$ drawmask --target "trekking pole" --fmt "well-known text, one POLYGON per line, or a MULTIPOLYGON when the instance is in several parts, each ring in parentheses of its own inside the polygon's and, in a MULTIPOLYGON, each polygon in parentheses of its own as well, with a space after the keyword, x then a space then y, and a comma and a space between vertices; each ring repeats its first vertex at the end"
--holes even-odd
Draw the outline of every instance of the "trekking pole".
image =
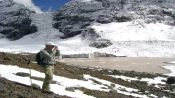
POLYGON ((30 64, 31 62, 29 58, 27 65, 28 63, 29 68, 30 78, 29 76, 31 85, 32 92, 33 90, 32 84, 31 73, 31 65, 30 64))

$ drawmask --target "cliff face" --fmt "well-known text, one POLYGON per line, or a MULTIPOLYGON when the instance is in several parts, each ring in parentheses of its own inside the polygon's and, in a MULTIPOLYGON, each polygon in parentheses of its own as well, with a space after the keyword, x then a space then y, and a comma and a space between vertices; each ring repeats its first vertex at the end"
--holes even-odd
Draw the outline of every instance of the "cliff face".
POLYGON ((95 31, 89 28, 88 30, 88 27, 94 23, 100 23, 104 24, 114 22, 125 22, 134 20, 138 19, 142 20, 146 23, 153 23, 158 22, 170 25, 175 25, 175 5, 174 7, 175 1, 173 0, 72 0, 72 1, 68 3, 61 9, 55 14, 54 18, 55 24, 54 22, 53 26, 58 29, 65 34, 63 37, 64 38, 72 37, 76 35, 81 34, 85 37, 88 35, 89 36, 95 38, 99 37, 99 35, 95 33, 95 31))
POLYGON ((33 25, 31 25, 31 21, 30 14, 32 13, 34 13, 22 5, 18 4, 13 2, 13 0, 1 0, 0 3, 0 31, 1 37, 10 38, 8 39, 14 40, 18 39, 28 34, 29 34, 33 33, 37 31, 37 27, 33 25))
MULTIPOLYGON (((104 24, 114 22, 125 22, 139 19, 144 21, 146 23, 155 23, 157 22, 166 24, 171 25, 175 25, 175 8, 173 5, 175 2, 174 0, 72 0, 69 2, 63 7, 54 14, 54 16, 53 21, 54 19, 53 27, 60 30, 64 35, 60 37, 63 38, 67 38, 75 36, 81 33, 84 38, 89 38, 93 40, 100 37, 101 36, 97 34, 94 29, 93 29, 89 27, 95 23, 99 23, 104 24)), ((33 12, 24 6, 13 2, 13 0, 0 0, 0 37, 5 37, 10 39, 13 40, 19 39, 26 35, 33 33, 37 31, 37 27, 36 26, 31 24, 32 20, 30 16, 33 12)))

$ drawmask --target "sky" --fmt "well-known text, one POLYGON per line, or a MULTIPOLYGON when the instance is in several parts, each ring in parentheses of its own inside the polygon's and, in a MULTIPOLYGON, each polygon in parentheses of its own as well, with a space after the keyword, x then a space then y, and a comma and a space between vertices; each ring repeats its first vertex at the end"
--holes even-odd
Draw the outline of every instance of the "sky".
POLYGON ((39 7, 40 7, 41 10, 44 11, 52 10, 53 11, 58 9, 62 6, 69 1, 71 0, 32 0, 35 5, 39 7))

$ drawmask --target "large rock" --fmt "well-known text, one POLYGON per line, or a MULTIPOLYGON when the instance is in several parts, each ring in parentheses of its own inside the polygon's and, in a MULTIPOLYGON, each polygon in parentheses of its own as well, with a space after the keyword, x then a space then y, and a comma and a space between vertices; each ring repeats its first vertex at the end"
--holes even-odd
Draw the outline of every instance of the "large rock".
POLYGON ((30 74, 29 73, 19 72, 15 74, 15 75, 23 77, 30 77, 30 74))
POLYGON ((113 44, 112 43, 110 40, 106 39, 99 39, 95 41, 90 44, 89 46, 97 48, 105 48, 113 44))
POLYGON ((33 12, 28 9, 24 6, 13 2, 13 0, 1 0, 0 3, 0 32, 3 36, 1 37, 4 37, 8 38, 12 40, 15 40, 20 38, 28 34, 29 34, 33 33, 37 31, 37 27, 33 25, 31 25, 31 21, 30 14, 33 13, 33 12))
MULTIPOLYGON (((174 3, 175 5, 175 0, 91 0, 87 1, 83 0, 72 0, 63 7, 54 15, 54 19, 55 23, 52 25, 56 28, 63 32, 64 34, 63 38, 73 37, 74 36, 86 32, 86 29, 90 27, 95 22, 104 24, 114 22, 126 22, 138 19, 142 19, 147 23, 161 22, 164 23, 171 25, 175 25, 175 8, 174 3)), ((91 34, 89 34, 90 36, 91 38, 91 34)))
POLYGON ((169 84, 175 84, 175 77, 171 77, 167 78, 167 79, 166 83, 169 84))
POLYGON ((39 85, 38 84, 32 83, 31 86, 33 89, 41 89, 39 85))
POLYGON ((88 29, 84 29, 84 31, 82 33, 82 37, 86 38, 92 41, 92 42, 97 41, 95 40, 101 36, 97 34, 94 29, 90 28, 86 28, 88 29))

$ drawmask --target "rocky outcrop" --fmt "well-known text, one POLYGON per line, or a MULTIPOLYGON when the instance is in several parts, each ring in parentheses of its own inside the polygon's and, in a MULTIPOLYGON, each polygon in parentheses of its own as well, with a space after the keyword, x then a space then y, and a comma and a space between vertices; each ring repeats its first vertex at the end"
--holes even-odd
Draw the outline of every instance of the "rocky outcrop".
POLYGON ((96 41, 91 43, 89 46, 99 48, 104 48, 109 46, 113 44, 112 43, 110 40, 104 39, 100 39, 96 40, 96 41))
MULTIPOLYGON (((87 1, 81 0, 72 0, 68 3, 55 14, 54 19, 55 23, 52 25, 56 28, 63 32, 64 34, 63 38, 65 38, 72 37, 76 35, 81 34, 87 31, 86 29, 90 27, 95 22, 104 24, 114 22, 126 22, 138 19, 142 19, 143 20, 147 23, 152 23, 159 22, 171 25, 175 25, 175 5, 174 7, 175 1, 173 0, 91 0, 87 1)), ((99 36, 94 37, 98 39, 99 36)), ((87 32, 86 35, 88 35, 87 32)))
POLYGON ((28 34, 29 34, 33 33, 37 31, 37 27, 33 25, 31 25, 31 21, 30 14, 33 13, 33 12, 28 9, 24 6, 13 2, 13 0, 1 0, 0 3, 0 34, 2 34, 1 37, 5 37, 11 39, 11 40, 15 40, 20 38, 28 34))

